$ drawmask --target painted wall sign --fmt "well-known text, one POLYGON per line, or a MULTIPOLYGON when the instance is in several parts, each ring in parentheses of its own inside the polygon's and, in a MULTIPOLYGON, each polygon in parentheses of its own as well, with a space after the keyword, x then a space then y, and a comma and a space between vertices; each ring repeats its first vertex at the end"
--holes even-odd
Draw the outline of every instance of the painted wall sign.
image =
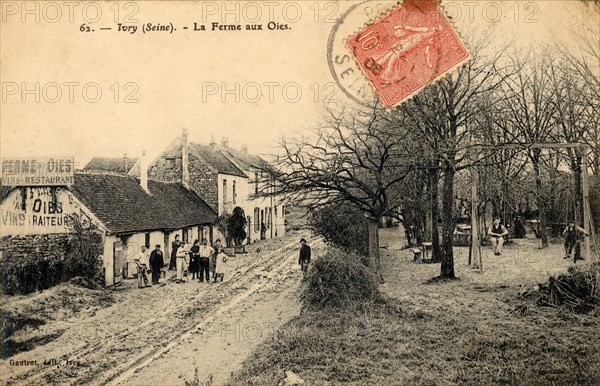
POLYGON ((69 221, 69 215, 74 214, 81 216, 84 225, 89 223, 89 218, 83 214, 79 201, 68 190, 58 187, 29 187, 20 189, 16 189, 5 199, 0 208, 1 223, 0 230, 2 235, 63 233, 70 232, 69 221))
POLYGON ((71 186, 74 182, 74 161, 73 157, 36 157, 34 158, 3 158, 1 170, 2 185, 7 186, 71 186))

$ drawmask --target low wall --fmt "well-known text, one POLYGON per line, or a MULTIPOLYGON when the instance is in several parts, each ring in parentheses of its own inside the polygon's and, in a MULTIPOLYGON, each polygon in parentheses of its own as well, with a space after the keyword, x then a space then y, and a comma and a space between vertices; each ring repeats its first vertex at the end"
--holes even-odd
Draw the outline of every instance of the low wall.
POLYGON ((52 257, 57 257, 62 259, 66 256, 66 252, 69 234, 62 233, 60 234, 48 234, 36 235, 14 236, 2 236, 0 244, 0 249, 3 259, 10 256, 13 262, 23 259, 41 259, 52 257))

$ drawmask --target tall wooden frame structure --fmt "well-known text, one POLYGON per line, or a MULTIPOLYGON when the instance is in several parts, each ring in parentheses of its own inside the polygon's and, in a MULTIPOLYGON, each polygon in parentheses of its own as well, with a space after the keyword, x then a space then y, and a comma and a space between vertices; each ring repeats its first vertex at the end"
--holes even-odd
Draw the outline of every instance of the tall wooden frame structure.
MULTIPOLYGON (((589 188, 588 159, 589 145, 580 143, 549 143, 527 144, 516 144, 508 143, 494 146, 476 145, 472 147, 479 149, 512 149, 516 150, 539 149, 569 149, 578 148, 582 150, 582 175, 583 207, 584 218, 583 219, 584 230, 591 236, 585 238, 584 243, 585 258, 591 259, 591 238, 595 241, 595 231, 591 216, 591 209, 589 201, 589 188)), ((483 264, 479 231, 478 204, 478 181, 476 168, 473 169, 473 182, 471 192, 471 242, 470 250, 471 262, 476 262, 477 266, 474 268, 479 268, 480 272, 483 272, 483 264)))

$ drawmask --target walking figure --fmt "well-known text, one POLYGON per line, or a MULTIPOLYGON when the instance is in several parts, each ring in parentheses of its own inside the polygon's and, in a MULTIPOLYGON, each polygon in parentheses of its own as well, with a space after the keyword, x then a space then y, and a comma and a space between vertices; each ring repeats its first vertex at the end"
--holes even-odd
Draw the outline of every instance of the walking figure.
POLYGON ((564 245, 566 254, 564 258, 569 259, 574 248, 575 249, 574 258, 574 264, 578 260, 585 260, 581 256, 581 241, 584 236, 589 236, 589 233, 582 228, 578 226, 576 226, 574 221, 569 221, 568 226, 564 229, 563 234, 565 238, 564 245))
POLYGON ((301 247, 299 253, 299 259, 298 264, 300 265, 303 272, 303 276, 305 277, 311 260, 311 249, 309 245, 307 245, 306 241, 303 237, 300 241, 301 247))

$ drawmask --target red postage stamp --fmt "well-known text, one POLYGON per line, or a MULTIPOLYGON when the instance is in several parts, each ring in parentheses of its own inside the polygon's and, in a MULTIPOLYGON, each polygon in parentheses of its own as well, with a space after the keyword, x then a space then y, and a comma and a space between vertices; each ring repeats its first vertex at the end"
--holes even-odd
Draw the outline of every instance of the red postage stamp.
POLYGON ((376 22, 348 39, 347 43, 365 74, 370 80, 386 107, 393 107, 410 97, 432 81, 442 76, 469 58, 469 53, 435 0, 406 0, 402 5, 376 22))

